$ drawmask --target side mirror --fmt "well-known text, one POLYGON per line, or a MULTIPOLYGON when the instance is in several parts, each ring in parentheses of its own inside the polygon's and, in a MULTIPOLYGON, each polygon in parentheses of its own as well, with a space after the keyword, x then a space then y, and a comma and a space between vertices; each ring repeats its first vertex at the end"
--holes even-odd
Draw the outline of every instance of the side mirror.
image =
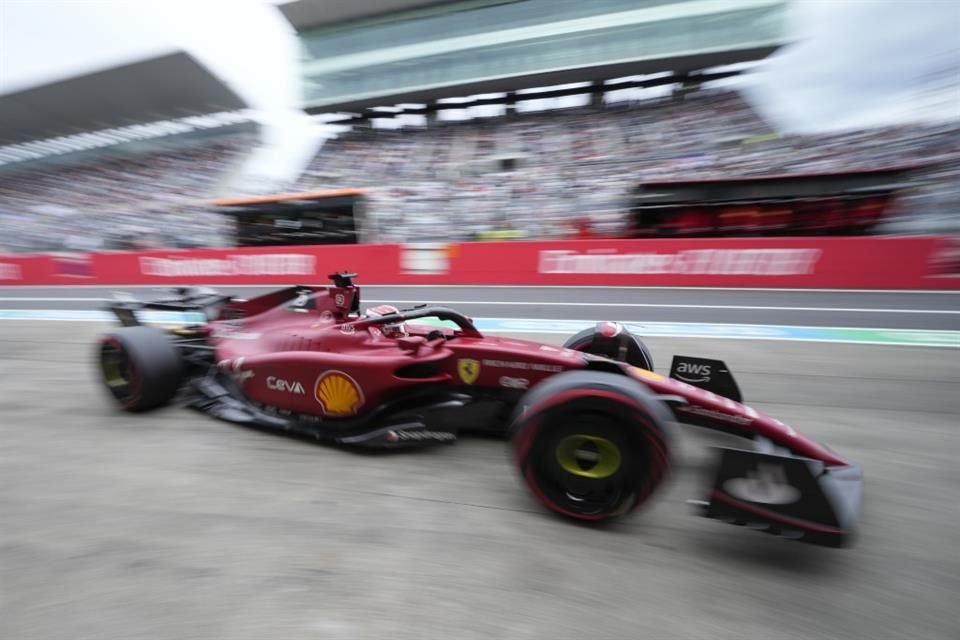
POLYGON ((352 279, 357 277, 358 273, 346 272, 339 272, 337 273, 329 274, 328 277, 333 283, 335 287, 343 288, 353 287, 352 279))
POLYGON ((420 348, 428 343, 427 339, 422 336, 409 336, 405 337, 397 338, 397 343, 400 348, 414 353, 418 352, 420 348))

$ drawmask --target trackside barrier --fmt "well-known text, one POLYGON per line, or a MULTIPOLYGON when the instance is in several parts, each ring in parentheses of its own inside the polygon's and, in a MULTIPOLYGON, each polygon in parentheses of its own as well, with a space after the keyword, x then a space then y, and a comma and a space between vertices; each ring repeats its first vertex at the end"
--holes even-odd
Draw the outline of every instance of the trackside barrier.
POLYGON ((602 240, 484 242, 451 244, 300 246, 51 255, 0 256, 0 285, 123 285, 324 283, 328 273, 345 270, 358 271, 367 284, 598 285, 909 289, 960 289, 960 238, 939 236, 907 237, 876 237, 602 240))

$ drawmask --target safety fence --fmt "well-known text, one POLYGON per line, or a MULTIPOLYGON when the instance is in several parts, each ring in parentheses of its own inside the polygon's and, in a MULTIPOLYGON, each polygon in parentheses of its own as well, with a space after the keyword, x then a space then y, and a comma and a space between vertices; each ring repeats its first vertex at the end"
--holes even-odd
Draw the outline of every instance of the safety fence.
POLYGON ((165 285, 180 284, 239 285, 325 282, 327 274, 341 270, 361 273, 360 284, 425 284, 763 287, 897 289, 960 289, 960 238, 940 236, 823 237, 528 241, 401 245, 329 245, 74 254, 0 256, 0 285, 165 285))

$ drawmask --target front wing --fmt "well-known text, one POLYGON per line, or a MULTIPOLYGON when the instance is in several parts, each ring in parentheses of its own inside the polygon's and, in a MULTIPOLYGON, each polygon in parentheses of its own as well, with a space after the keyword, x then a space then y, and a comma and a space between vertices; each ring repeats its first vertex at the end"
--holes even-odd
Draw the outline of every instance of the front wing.
POLYGON ((754 450, 720 449, 712 485, 704 502, 698 503, 704 516, 791 539, 828 546, 848 546, 854 535, 862 496, 863 472, 858 466, 831 467, 819 461, 783 453, 770 453, 754 450))

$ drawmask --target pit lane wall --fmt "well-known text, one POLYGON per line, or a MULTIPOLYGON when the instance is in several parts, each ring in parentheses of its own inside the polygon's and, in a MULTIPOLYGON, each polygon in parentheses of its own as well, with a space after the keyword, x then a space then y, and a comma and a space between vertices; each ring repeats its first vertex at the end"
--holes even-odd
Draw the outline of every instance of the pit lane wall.
POLYGON ((305 246, 14 256, 0 256, 0 285, 147 285, 200 284, 218 285, 306 283, 324 283, 328 273, 346 270, 359 272, 365 284, 583 285, 899 289, 960 289, 960 237, 925 236, 921 237, 850 237, 528 241, 441 244, 305 246))

